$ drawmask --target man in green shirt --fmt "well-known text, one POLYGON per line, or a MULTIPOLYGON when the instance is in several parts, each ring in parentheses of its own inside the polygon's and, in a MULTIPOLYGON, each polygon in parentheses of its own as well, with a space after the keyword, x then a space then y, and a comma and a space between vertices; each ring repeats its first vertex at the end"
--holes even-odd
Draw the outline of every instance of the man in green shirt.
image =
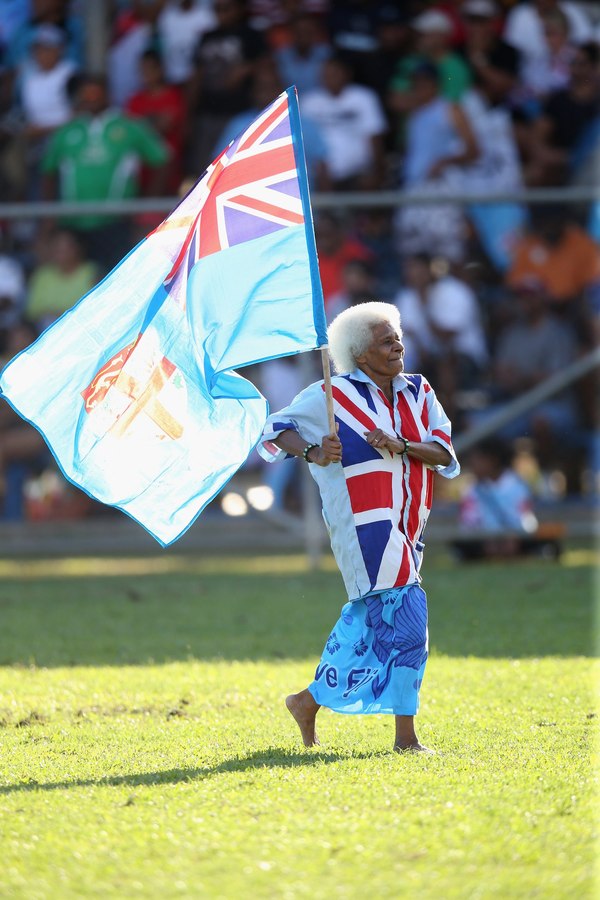
POLYGON ((434 63, 440 75, 440 95, 452 102, 459 102, 472 82, 471 70, 459 54, 451 52, 452 22, 441 10, 428 10, 417 17, 412 23, 412 27, 417 33, 417 53, 408 56, 399 62, 395 73, 390 83, 391 102, 398 112, 404 112, 403 99, 407 99, 410 89, 410 81, 413 71, 424 62, 434 63))
MULTIPOLYGON (((119 110, 109 108, 106 82, 103 76, 82 76, 75 90, 76 115, 71 121, 57 130, 50 140, 42 161, 45 198, 72 202, 117 200, 135 197, 140 194, 139 173, 141 163, 146 163, 156 174, 148 189, 150 196, 162 193, 169 151, 162 140, 143 120, 131 118, 119 110)), ((130 248, 130 224, 119 217, 96 215, 65 216, 62 222, 81 234, 88 256, 107 269, 112 268, 130 248)))

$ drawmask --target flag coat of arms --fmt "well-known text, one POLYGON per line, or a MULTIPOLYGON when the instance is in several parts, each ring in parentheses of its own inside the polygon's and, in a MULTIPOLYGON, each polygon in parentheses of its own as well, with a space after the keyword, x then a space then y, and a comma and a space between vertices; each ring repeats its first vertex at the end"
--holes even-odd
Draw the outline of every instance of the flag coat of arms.
POLYGON ((290 87, 221 153, 175 210, 98 285, 5 368, 0 378, 2 396, 42 433, 66 477, 96 499, 119 508, 142 524, 164 546, 176 540, 237 470, 259 440, 267 414, 267 403, 254 385, 235 370, 271 358, 302 352, 326 344, 326 331, 296 93, 290 87))

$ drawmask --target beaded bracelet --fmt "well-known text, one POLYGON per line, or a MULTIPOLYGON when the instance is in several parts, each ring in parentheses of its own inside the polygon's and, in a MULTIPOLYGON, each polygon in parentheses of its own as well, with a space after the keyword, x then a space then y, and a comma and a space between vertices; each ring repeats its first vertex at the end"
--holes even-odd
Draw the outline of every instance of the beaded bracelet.
POLYGON ((308 455, 312 449, 320 447, 320 445, 315 443, 311 443, 304 448, 302 452, 302 456, 307 463, 310 463, 310 460, 308 459, 308 455))

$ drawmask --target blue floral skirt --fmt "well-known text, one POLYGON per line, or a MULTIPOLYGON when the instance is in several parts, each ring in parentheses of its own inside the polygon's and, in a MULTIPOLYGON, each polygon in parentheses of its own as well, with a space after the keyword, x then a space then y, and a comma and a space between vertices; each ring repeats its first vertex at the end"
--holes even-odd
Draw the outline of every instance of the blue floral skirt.
POLYGON ((316 702, 337 712, 353 714, 383 713, 399 715, 415 715, 418 709, 419 693, 428 654, 427 603, 425 592, 416 584, 372 594, 345 604, 340 617, 327 641, 313 681, 308 687, 316 702))

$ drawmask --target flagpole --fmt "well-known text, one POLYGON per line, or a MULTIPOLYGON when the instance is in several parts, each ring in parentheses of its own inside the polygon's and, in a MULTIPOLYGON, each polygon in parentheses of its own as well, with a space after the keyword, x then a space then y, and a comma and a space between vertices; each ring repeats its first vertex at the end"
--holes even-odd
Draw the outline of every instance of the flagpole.
POLYGON ((335 437, 337 433, 333 405, 331 374, 328 345, 323 345, 320 349, 324 381, 328 423, 330 437, 335 437))

